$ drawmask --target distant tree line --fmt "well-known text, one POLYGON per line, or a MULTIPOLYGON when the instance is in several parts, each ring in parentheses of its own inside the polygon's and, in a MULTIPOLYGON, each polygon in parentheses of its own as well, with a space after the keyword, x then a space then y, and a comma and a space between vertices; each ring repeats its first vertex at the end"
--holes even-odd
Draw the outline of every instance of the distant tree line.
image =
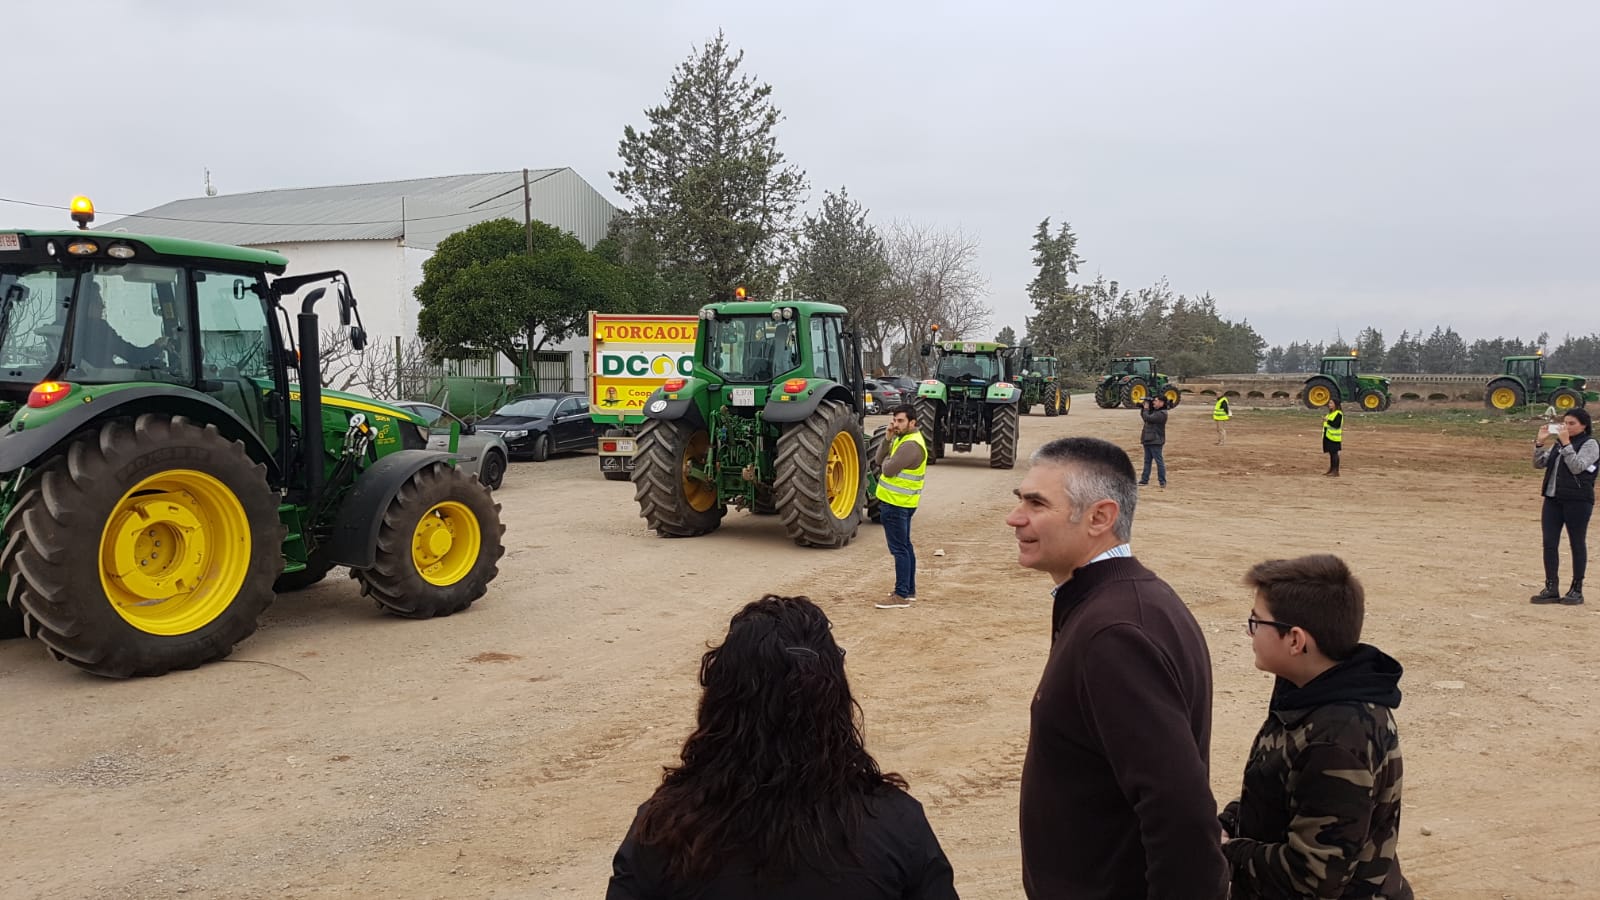
MULTIPOLYGON (((1502 357, 1534 354, 1550 344, 1547 332, 1528 342, 1518 337, 1478 338, 1469 344, 1452 327, 1436 326, 1431 333, 1403 331, 1392 344, 1386 344, 1383 332, 1373 327, 1363 328, 1352 344, 1337 335, 1332 342, 1292 342, 1286 346, 1273 346, 1264 354, 1263 369, 1269 373, 1305 373, 1317 371, 1322 356, 1344 356, 1356 351, 1359 371, 1394 374, 1488 374, 1503 370, 1502 357)), ((1600 374, 1600 333, 1579 336, 1567 335, 1547 356, 1547 371, 1571 374, 1600 374)))
POLYGON ((1026 341, 1038 354, 1056 356, 1065 373, 1081 377, 1101 373, 1108 359, 1120 356, 1156 356, 1163 371, 1183 379, 1203 374, 1258 371, 1266 343, 1245 320, 1236 322, 1222 316, 1210 294, 1193 297, 1175 293, 1164 279, 1137 290, 1125 290, 1119 282, 1100 276, 1090 283, 1073 280, 1083 260, 1076 252, 1077 237, 1065 222, 1052 234, 1048 217, 1037 227, 1033 245, 1036 276, 1026 289, 1036 314, 1026 319, 1026 341))

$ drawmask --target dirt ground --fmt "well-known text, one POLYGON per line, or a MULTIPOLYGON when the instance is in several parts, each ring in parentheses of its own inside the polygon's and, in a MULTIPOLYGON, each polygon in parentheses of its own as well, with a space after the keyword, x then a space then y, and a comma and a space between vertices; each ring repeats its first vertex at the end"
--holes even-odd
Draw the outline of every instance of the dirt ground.
MULTIPOLYGON (((982 448, 934 466, 913 532, 920 562, 918 608, 880 612, 869 602, 892 587, 892 567, 876 525, 842 551, 803 550, 787 542, 774 518, 731 513, 719 532, 693 540, 662 540, 645 530, 628 484, 603 481, 591 454, 513 466, 501 494, 508 550, 491 593, 465 614, 427 623, 381 617, 344 577, 278 600, 258 632, 228 661, 156 679, 112 683, 51 661, 30 641, 0 643, 0 829, 9 847, 0 896, 23 897, 600 897, 616 842, 691 728, 699 654, 739 606, 765 592, 810 594, 833 618, 877 760, 907 776, 951 859, 964 898, 1020 897, 1017 798, 1029 700, 1048 647, 1049 580, 1019 568, 1005 518, 1020 471, 989 470, 982 448)), ((1140 497, 1133 548, 1190 603, 1209 639, 1216 675, 1212 783, 1220 801, 1234 797, 1249 743, 1264 714, 1270 679, 1253 669, 1243 625, 1251 600, 1238 581, 1248 565, 1267 557, 1331 550, 1348 559, 1368 586, 1367 637, 1406 665, 1399 720, 1407 770, 1401 861, 1420 898, 1571 898, 1600 896, 1600 685, 1593 661, 1600 607, 1530 607, 1540 579, 1537 475, 1526 462, 1532 429, 1349 415, 1343 478, 1324 478, 1315 413, 1237 409, 1226 446, 1216 447, 1205 403, 1176 409, 1168 433, 1172 488, 1140 497)), ((1023 452, 1059 434, 1097 434, 1137 448, 1138 416, 1078 398, 1068 418, 1024 418, 1023 452)))

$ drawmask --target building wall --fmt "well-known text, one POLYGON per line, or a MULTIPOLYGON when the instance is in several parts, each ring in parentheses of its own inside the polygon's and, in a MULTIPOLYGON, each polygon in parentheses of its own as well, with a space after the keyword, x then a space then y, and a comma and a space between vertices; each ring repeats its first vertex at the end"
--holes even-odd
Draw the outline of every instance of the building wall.
MULTIPOLYGON (((403 246, 397 240, 341 241, 264 245, 268 249, 284 254, 289 260, 288 275, 334 270, 346 272, 358 303, 358 309, 372 345, 391 346, 398 335, 405 343, 415 337, 418 307, 413 291, 422 279, 422 263, 433 254, 431 250, 403 246)), ((583 390, 587 383, 585 352, 590 348, 587 336, 577 336, 560 343, 546 346, 544 350, 569 352, 569 368, 574 389, 583 390)), ((337 324, 337 307, 328 299, 316 305, 324 329, 337 324)), ((517 369, 510 360, 500 356, 495 375, 514 375, 517 369)), ((299 311, 298 302, 287 308, 292 316, 299 311)))

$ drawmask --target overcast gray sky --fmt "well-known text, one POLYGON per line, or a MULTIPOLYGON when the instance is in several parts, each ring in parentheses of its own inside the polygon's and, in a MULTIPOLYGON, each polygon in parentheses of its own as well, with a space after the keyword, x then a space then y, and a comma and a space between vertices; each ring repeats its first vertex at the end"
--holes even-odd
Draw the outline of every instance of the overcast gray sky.
MULTIPOLYGON (((222 193, 568 165, 619 204, 609 177, 622 129, 662 98, 671 69, 721 26, 786 115, 779 146, 810 175, 814 200, 845 184, 880 223, 898 218, 965 230, 979 239, 996 322, 1023 331, 1032 233, 1041 217, 1071 221, 1088 268, 1137 288, 1165 275, 1176 292, 1213 295, 1226 316, 1248 319, 1271 343, 1354 335, 1370 322, 1392 339, 1403 329, 1451 324, 1466 337, 1600 331, 1600 278, 1595 267, 1600 209, 1600 3, 1416 0, 1027 3, 867 2, 792 4, 741 2, 343 2, 250 4, 80 1, 69 5, 7 4, 2 28, 9 118, 0 150, 0 197, 59 204, 87 192, 102 210, 127 213, 201 193, 205 166, 222 193)), ((0 226, 61 226, 66 213, 0 203, 0 226)))

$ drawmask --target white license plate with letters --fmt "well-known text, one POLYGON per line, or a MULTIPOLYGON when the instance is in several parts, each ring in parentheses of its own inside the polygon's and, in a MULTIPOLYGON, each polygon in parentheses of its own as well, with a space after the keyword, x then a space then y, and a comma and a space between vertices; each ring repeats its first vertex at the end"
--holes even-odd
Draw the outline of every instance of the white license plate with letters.
POLYGON ((730 393, 731 395, 731 405, 736 406, 751 406, 755 405, 755 389, 747 387, 745 388, 733 388, 730 393))
POLYGON ((0 234, 0 251, 20 251, 20 236, 16 234, 0 234))

